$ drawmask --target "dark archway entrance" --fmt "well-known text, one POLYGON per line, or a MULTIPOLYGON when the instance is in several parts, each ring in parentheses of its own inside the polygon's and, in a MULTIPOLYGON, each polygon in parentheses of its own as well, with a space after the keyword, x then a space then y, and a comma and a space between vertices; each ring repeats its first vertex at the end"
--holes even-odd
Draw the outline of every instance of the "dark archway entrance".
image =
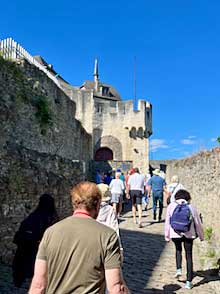
POLYGON ((112 150, 106 147, 101 147, 103 148, 99 148, 96 152, 95 155, 95 159, 96 161, 100 161, 113 160, 113 154, 112 150))

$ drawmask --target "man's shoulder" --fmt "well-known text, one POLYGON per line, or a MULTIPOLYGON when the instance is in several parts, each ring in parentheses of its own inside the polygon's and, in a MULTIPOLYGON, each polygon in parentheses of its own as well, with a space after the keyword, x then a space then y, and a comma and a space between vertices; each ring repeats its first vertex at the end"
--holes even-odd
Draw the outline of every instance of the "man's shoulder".
MULTIPOLYGON (((101 233, 108 235, 116 234, 114 230, 111 228, 103 224, 98 222, 99 221, 95 221, 95 223, 94 228, 98 230, 101 233)), ((110 211, 113 209, 109 208, 109 212, 110 211)))
POLYGON ((163 182, 165 182, 165 179, 164 178, 160 176, 156 176, 158 181, 163 182))
POLYGON ((74 229, 74 231, 78 230, 83 231, 83 228, 88 228, 92 231, 95 231, 96 233, 109 235, 114 234, 114 230, 100 223, 94 219, 93 218, 89 218, 77 217, 70 216, 58 222, 52 226, 47 229, 47 233, 51 234, 51 233, 55 232, 66 231, 74 229))

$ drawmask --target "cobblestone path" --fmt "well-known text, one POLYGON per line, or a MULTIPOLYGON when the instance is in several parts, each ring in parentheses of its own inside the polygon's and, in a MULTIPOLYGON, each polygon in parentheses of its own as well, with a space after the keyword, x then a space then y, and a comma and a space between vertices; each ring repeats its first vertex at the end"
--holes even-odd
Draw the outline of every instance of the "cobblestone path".
MULTIPOLYGON (((173 242, 165 242, 163 233, 164 229, 164 222, 159 223, 152 220, 152 210, 148 210, 147 212, 144 212, 143 223, 143 228, 138 228, 138 225, 133 224, 132 216, 131 212, 124 214, 120 224, 122 240, 124 249, 124 263, 123 270, 125 279, 132 294, 163 294, 181 294, 185 293, 200 294, 217 294, 213 288, 214 283, 219 283, 218 277, 210 275, 208 271, 201 271, 198 259, 197 258, 195 248, 194 249, 194 266, 195 276, 193 280, 194 287, 190 290, 184 289, 185 281, 185 260, 183 257, 183 277, 179 281, 174 278, 175 270, 175 254, 173 242)), ((200 242, 198 239, 194 242, 200 242)))
MULTIPOLYGON (((124 263, 123 270, 126 281, 132 294, 181 294, 185 293, 200 294, 218 294, 213 289, 214 283, 220 283, 220 280, 216 281, 216 276, 210 275, 208 271, 204 272, 200 270, 199 262, 197 258, 195 250, 194 251, 194 265, 195 277, 193 281, 194 287, 192 290, 188 290, 184 289, 184 274, 182 279, 178 281, 173 277, 175 273, 175 254, 172 242, 166 243, 163 236, 164 224, 152 220, 152 210, 148 210, 147 212, 144 212, 143 223, 143 228, 139 229, 137 225, 133 224, 131 212, 127 212, 121 219, 120 226, 122 239, 124 250, 124 263)), ((27 294, 26 286, 18 291, 12 286, 11 269, 9 266, 4 266, 0 264, 0 294, 27 294)), ((183 271, 185 274, 185 267, 183 271)))

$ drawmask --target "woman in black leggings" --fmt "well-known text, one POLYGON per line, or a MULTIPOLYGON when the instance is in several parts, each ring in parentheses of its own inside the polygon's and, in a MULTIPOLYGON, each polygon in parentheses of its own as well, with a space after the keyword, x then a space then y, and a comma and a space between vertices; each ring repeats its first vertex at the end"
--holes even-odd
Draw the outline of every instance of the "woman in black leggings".
POLYGON ((197 211, 195 207, 189 204, 191 197, 189 193, 185 190, 179 190, 175 195, 175 202, 173 202, 168 206, 167 211, 165 225, 165 240, 168 241, 172 240, 174 242, 176 251, 176 272, 175 277, 178 278, 182 275, 182 248, 184 247, 186 259, 186 263, 187 273, 186 275, 187 279, 185 286, 185 288, 190 289, 194 286, 192 285, 193 273, 193 240, 198 236, 202 242, 203 238, 204 240, 204 235, 202 226, 200 218, 197 211), (192 216, 192 221, 188 231, 184 233, 178 233, 173 228, 171 224, 171 219, 175 209, 179 204, 183 204, 183 205, 187 204, 189 209, 192 216))

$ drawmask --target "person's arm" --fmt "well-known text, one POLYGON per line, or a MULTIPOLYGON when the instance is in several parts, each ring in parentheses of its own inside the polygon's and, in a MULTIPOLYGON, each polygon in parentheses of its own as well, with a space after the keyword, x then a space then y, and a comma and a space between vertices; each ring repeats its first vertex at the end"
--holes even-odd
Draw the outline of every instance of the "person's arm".
POLYGON ((150 178, 147 183, 148 187, 148 197, 152 196, 151 195, 152 187, 152 182, 151 178, 150 178))
POLYGON ((129 294, 130 292, 127 287, 122 275, 121 269, 120 268, 116 268, 114 269, 109 269, 105 270, 105 274, 107 286, 108 292, 110 294, 129 294))
POLYGON ((168 207, 166 212, 165 227, 165 240, 169 242, 171 238, 170 237, 170 207, 168 207))
POLYGON ((34 272, 34 276, 31 283, 30 289, 28 293, 31 294, 44 294, 46 289, 47 283, 47 264, 45 260, 40 259, 36 259, 34 272))
POLYGON ((193 207, 194 217, 194 221, 196 233, 197 233, 200 240, 203 241, 204 239, 204 232, 200 217, 199 216, 199 215, 196 208, 193 205, 192 209, 193 207))
POLYGON ((129 199, 130 199, 129 190, 130 192, 130 177, 129 177, 126 188, 126 198, 129 199))
POLYGON ((167 185, 165 180, 163 178, 163 190, 166 194, 167 192, 167 185))

